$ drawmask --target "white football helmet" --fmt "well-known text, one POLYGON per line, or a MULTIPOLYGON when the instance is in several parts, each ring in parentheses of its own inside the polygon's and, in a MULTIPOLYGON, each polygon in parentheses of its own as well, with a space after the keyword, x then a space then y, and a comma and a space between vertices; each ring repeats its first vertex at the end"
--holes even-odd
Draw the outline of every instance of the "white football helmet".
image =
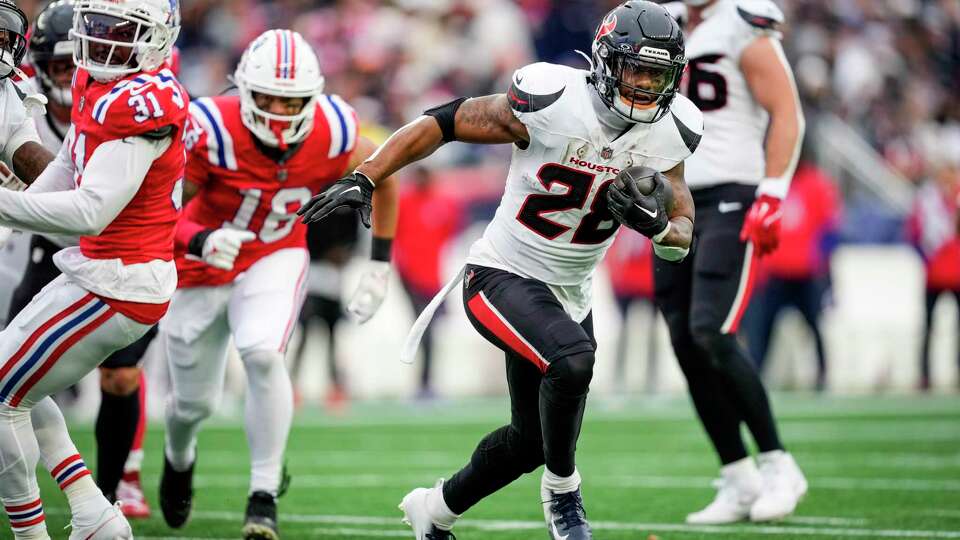
POLYGON ((250 44, 244 53, 234 75, 234 81, 238 88, 241 100, 241 115, 243 123, 260 141, 269 146, 283 148, 290 144, 298 143, 308 135, 313 127, 317 100, 324 88, 324 80, 317 57, 313 49, 299 33, 289 30, 277 29, 265 32, 250 44), (292 115, 275 114, 258 107, 253 93, 282 97, 305 98, 305 103, 299 113, 292 115))
POLYGON ((73 26, 71 37, 74 41, 74 60, 77 66, 86 70, 98 81, 108 81, 133 73, 158 69, 169 57, 180 30, 180 15, 179 0, 78 0, 75 4, 73 26))

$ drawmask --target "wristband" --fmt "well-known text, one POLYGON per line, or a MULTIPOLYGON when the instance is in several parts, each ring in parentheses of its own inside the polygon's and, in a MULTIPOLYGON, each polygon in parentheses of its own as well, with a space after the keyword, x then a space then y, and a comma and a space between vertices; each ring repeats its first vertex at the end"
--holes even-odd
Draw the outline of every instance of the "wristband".
POLYGON ((666 227, 659 233, 651 237, 652 241, 656 244, 658 244, 663 241, 663 240, 669 233, 672 228, 672 222, 668 220, 666 227))
POLYGON ((207 238, 214 232, 214 229, 204 229, 193 236, 190 240, 187 246, 187 253, 199 257, 203 257, 203 247, 207 238))
POLYGON ((390 262, 391 258, 392 244, 393 238, 372 237, 371 254, 371 260, 386 262, 390 262))

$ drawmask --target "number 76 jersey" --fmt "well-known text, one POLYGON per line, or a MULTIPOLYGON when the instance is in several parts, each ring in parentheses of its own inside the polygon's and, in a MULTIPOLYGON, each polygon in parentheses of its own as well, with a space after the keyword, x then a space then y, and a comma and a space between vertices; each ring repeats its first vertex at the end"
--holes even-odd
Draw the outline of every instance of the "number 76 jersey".
POLYGON ((596 91, 588 80, 589 72, 559 65, 538 62, 515 72, 507 98, 516 117, 526 126, 530 141, 526 148, 514 147, 504 194, 495 216, 482 237, 471 249, 468 263, 497 268, 552 285, 569 286, 586 291, 577 304, 589 304, 590 277, 612 242, 619 226, 607 209, 606 191, 621 169, 636 165, 644 165, 659 171, 668 171, 688 157, 697 146, 702 132, 702 115, 691 102, 679 95, 675 97, 668 112, 655 123, 638 123, 613 141, 605 135, 592 102, 596 91))
POLYGON ((255 239, 243 245, 231 271, 220 270, 200 261, 185 259, 185 246, 177 246, 176 259, 180 287, 215 286, 229 283, 258 260, 281 249, 306 247, 306 228, 295 212, 316 193, 343 176, 357 142, 358 124, 353 109, 337 96, 324 95, 319 98, 313 127, 310 133, 297 147, 276 161, 265 154, 251 132, 242 124, 239 96, 222 96, 196 99, 190 103, 190 125, 187 136, 188 153, 186 179, 200 188, 184 209, 184 218, 207 229, 228 228, 251 231, 256 234, 255 239))

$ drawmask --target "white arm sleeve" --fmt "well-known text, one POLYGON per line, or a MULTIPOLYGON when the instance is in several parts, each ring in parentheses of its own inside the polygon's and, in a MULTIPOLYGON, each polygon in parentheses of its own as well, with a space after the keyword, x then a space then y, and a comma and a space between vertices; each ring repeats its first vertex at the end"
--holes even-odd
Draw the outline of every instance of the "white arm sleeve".
POLYGON ((74 177, 75 169, 70 150, 73 140, 74 131, 72 126, 54 159, 27 189, 27 193, 39 193, 71 190, 76 188, 74 177))
POLYGON ((5 99, 3 103, 6 123, 3 129, 5 137, 0 158, 12 168, 12 161, 14 153, 24 144, 31 141, 40 144, 41 140, 33 119, 29 116, 23 103, 16 91, 13 81, 6 79, 0 83, 6 85, 4 89, 5 99))
POLYGON ((0 191, 0 224, 41 233, 96 235, 103 231, 132 199, 139 189, 153 161, 163 153, 170 143, 169 138, 162 141, 151 141, 141 137, 132 137, 127 139, 109 141, 98 146, 86 166, 81 185, 75 190, 40 193, 0 191))

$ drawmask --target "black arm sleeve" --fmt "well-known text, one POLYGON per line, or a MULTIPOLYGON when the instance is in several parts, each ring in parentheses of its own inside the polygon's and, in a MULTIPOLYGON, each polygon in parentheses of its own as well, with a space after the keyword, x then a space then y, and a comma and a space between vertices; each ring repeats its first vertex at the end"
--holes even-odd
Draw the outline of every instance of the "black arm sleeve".
POLYGON ((442 132, 444 143, 456 140, 455 135, 455 116, 457 111, 464 101, 468 99, 467 97, 461 97, 442 105, 424 111, 424 114, 435 118, 442 132))

